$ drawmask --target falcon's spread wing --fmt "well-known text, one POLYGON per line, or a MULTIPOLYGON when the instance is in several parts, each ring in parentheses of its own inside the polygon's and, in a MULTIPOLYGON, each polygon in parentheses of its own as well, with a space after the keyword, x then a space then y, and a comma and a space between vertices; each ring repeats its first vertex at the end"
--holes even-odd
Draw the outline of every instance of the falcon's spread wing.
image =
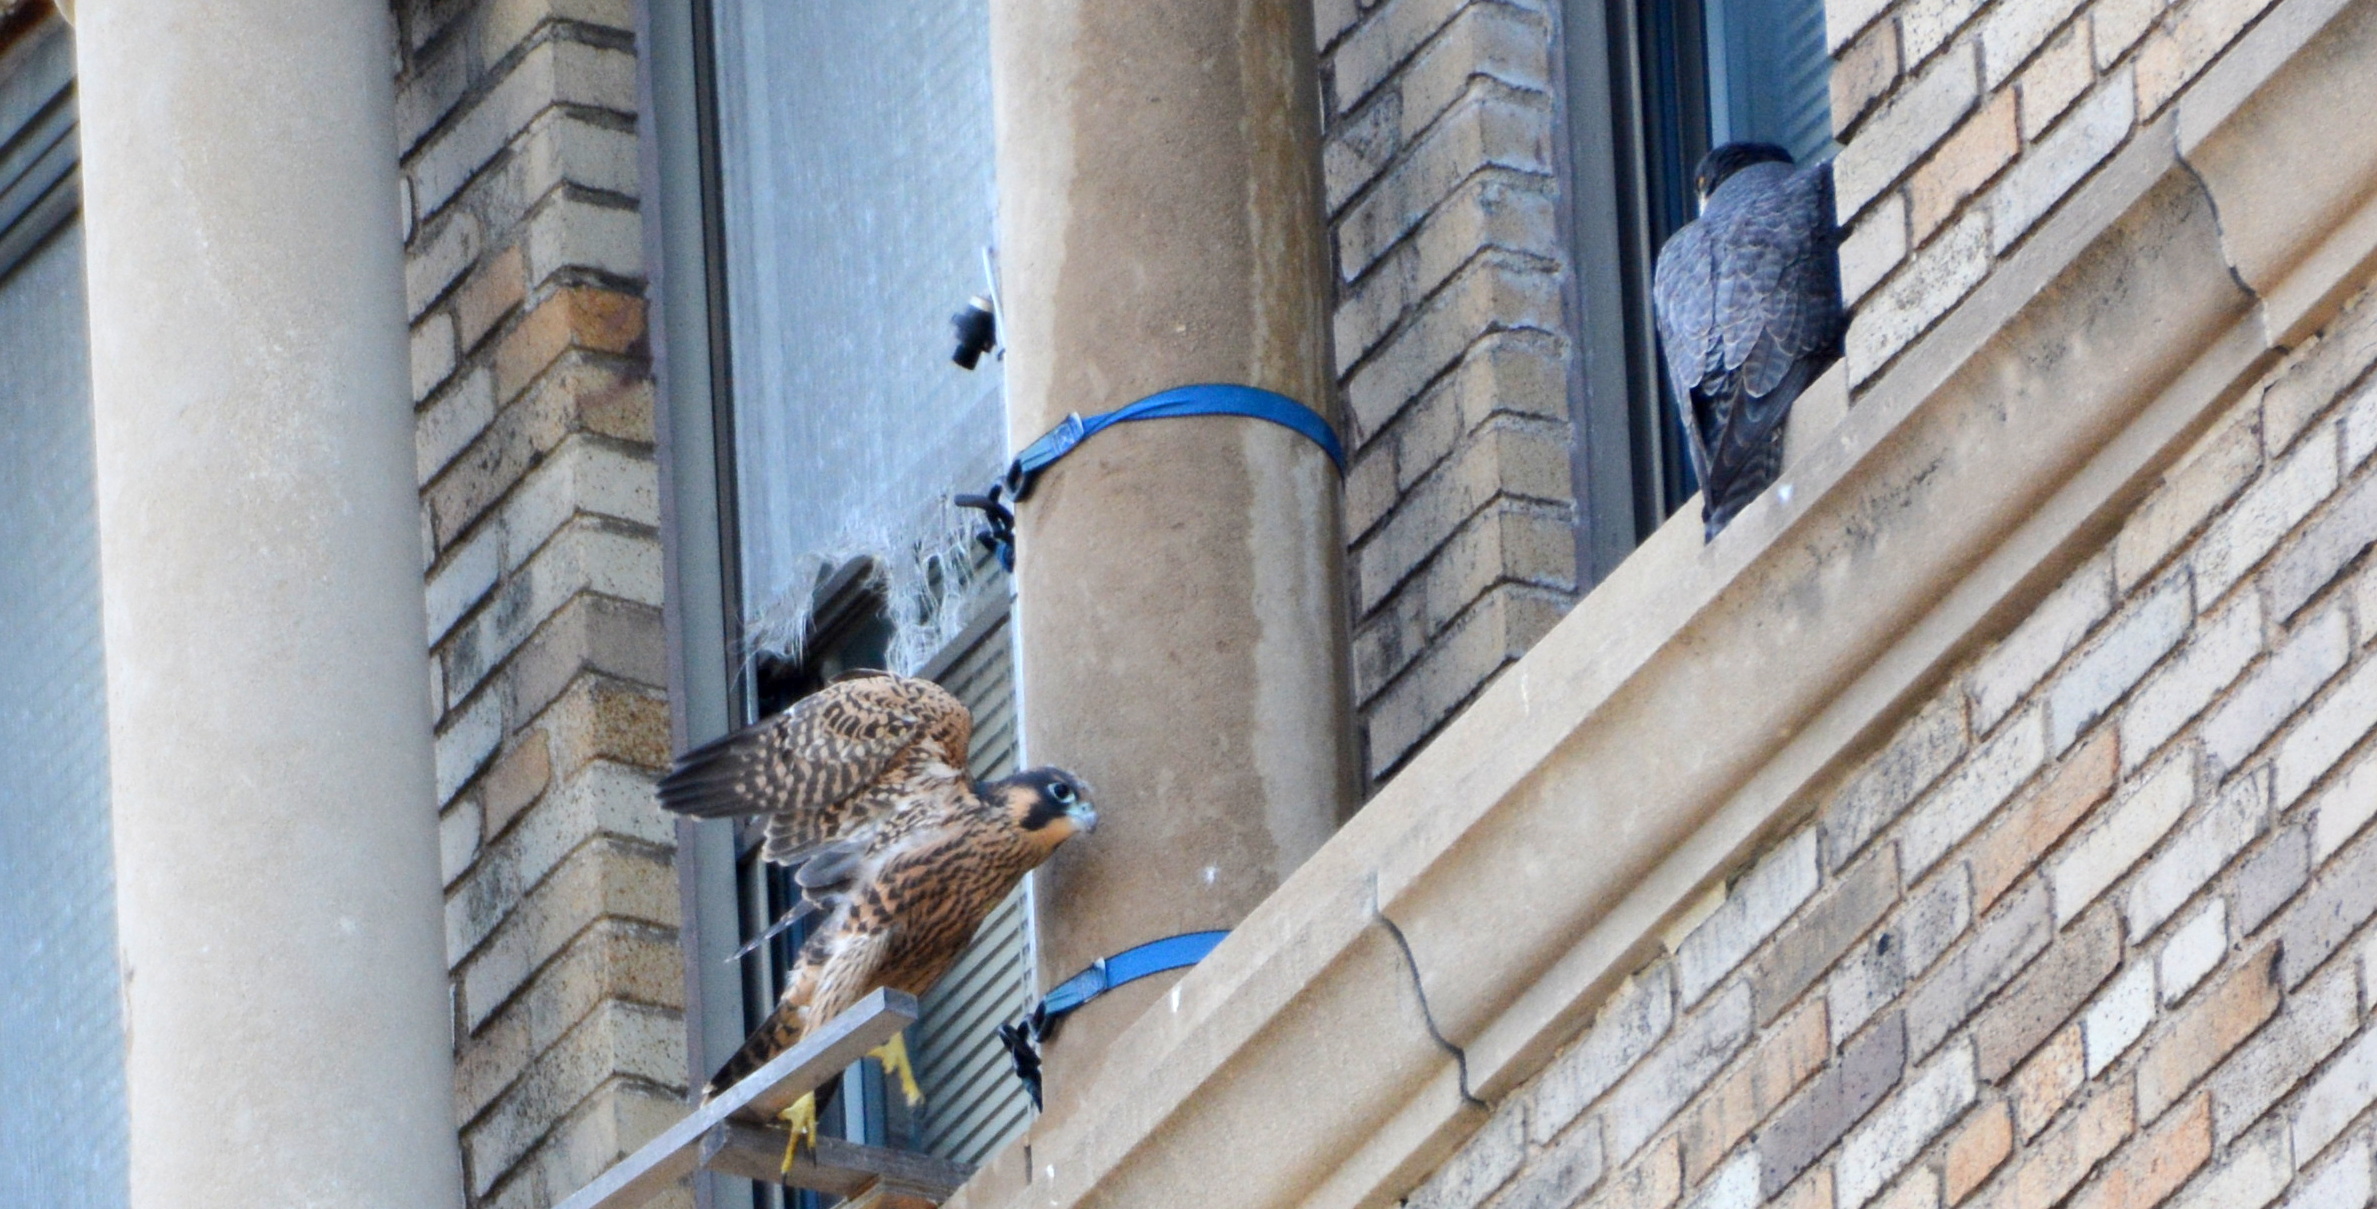
POLYGON ((1769 161, 1741 167, 1719 183, 1700 218, 1677 232, 1661 250, 1654 279, 1654 307, 1670 375, 1703 491, 1708 533, 1712 534, 1779 474, 1783 424, 1793 399, 1837 357, 1842 319, 1829 162, 1802 168, 1769 161))
POLYGON ((787 865, 832 856, 831 848, 864 847, 864 831, 922 786, 908 784, 920 778, 962 782, 973 722, 963 704, 939 686, 925 680, 878 673, 841 678, 779 714, 685 754, 657 789, 663 807, 700 818, 763 813, 768 818, 766 858, 787 865))
POLYGON ((972 718, 955 696, 927 681, 878 673, 839 680, 775 717, 687 754, 658 788, 662 805, 701 818, 756 813, 768 817, 765 858, 792 866, 804 900, 792 918, 823 912, 801 947, 778 1008, 710 1082, 712 1093, 731 1085, 872 990, 886 985, 921 995, 948 969, 992 907, 1066 836, 1097 821, 1070 778, 1057 770, 1032 770, 980 791, 964 772, 972 718))

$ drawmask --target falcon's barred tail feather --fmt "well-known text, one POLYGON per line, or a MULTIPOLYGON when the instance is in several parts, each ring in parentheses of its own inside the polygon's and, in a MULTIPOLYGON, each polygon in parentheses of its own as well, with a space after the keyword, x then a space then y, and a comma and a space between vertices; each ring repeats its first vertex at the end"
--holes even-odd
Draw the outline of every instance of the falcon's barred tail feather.
POLYGON ((705 1100, 724 1092, 757 1070, 777 1054, 797 1043, 802 1032, 798 1010, 780 1006, 718 1070, 709 1081, 704 1091, 705 1100))
MULTIPOLYGON (((1765 397, 1742 397, 1731 402, 1728 419, 1709 451, 1710 469, 1703 491, 1704 540, 1712 540, 1731 520, 1780 476, 1783 464, 1786 424, 1792 403, 1831 361, 1804 357, 1792 364, 1783 378, 1765 397)), ((1745 374, 1731 377, 1727 386, 1738 390, 1745 374)))

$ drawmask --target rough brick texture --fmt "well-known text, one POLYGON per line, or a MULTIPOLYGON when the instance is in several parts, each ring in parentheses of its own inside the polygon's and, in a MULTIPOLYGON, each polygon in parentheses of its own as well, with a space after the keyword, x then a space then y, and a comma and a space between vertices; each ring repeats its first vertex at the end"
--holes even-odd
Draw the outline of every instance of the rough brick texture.
MULTIPOLYGON (((2348 435, 2377 346, 2331 331, 2294 352, 2218 421, 2097 551, 2078 551, 2065 578, 1905 715, 1804 823, 1728 874, 1726 899, 1640 974, 1545 1072, 1494 1108, 1537 1120, 1522 1146, 1497 1133, 1490 1167, 1462 1156, 1462 1196, 1433 1206, 1685 1205, 2130 1207, 2366 1204, 2377 1138, 2377 1036, 2365 1006, 2377 962, 2377 658, 2377 573, 2362 517, 2377 471, 2348 435)), ((2050 50, 2065 33, 1984 24, 2050 50)))
MULTIPOLYGON (((1574 541, 1578 488, 1566 457, 1577 433, 1567 404, 1576 333, 1608 318, 1575 314, 1562 212, 1607 201, 1573 196, 1557 150, 1561 120, 1606 121, 1594 99, 1561 96, 1559 6, 1525 0, 1336 0, 1315 6, 1324 92, 1326 189, 1340 294, 1334 335, 1354 454, 1346 497, 1356 624, 1356 680, 1369 774, 1389 777, 1486 683, 1555 622, 1587 586, 1574 541)), ((1860 391, 1972 292, 2254 21, 2265 0, 1839 0, 1827 5, 1845 292, 1857 311, 1844 343, 1853 393, 1860 391)), ((2077 626, 2093 627, 2118 575, 2122 591, 2236 486, 2234 459, 2216 459, 2100 570, 1974 683, 1976 728, 1989 730, 2077 626)), ((2166 652, 2194 601, 2131 601, 2135 625, 2046 711, 2048 755, 2055 755, 2166 652)), ((2132 769, 2236 672, 2237 640, 2169 673, 2162 710, 2133 719, 2124 757, 2132 769)), ((2271 604, 2290 615, 2306 590, 2377 539, 2377 492, 2308 543, 2271 604)), ((2282 482, 2230 538, 2248 563, 2287 507, 2332 487, 2305 476, 2282 482)), ((2306 379, 2279 411, 2289 434, 2301 425, 2302 397, 2333 398, 2337 382, 2306 379)), ((2199 571, 2217 595, 2233 568, 2209 550, 2199 571)), ((2377 444, 2377 399, 2359 437, 2377 444)), ((2232 641, 2257 618, 2230 616, 2232 641)))
POLYGON ((1834 127, 1845 146, 1837 161, 1841 217, 1848 225, 1843 286, 1861 304, 1846 343, 1852 384, 1866 384, 1986 277, 1995 259, 2007 256, 2252 23, 2269 0, 1839 0, 1826 6, 1835 60, 1834 127))
POLYGON ((1557 209, 1554 14, 1538 3, 1397 0, 1362 6, 1349 1, 1316 5, 1326 117, 1324 169, 1339 293, 1334 332, 1352 453, 1346 500, 1355 613, 1355 666, 1368 772, 1376 780, 1400 767, 1502 667, 1522 654, 1572 606, 1580 590, 1568 401, 1571 348, 1562 299, 1568 254, 1557 209))
POLYGON ((632 7, 624 0, 398 0, 398 124, 407 203, 407 268, 441 817, 462 1148, 473 1206, 542 1206, 560 1199, 682 1113, 686 1074, 673 831, 651 806, 650 780, 668 758, 657 479, 640 250, 632 7))

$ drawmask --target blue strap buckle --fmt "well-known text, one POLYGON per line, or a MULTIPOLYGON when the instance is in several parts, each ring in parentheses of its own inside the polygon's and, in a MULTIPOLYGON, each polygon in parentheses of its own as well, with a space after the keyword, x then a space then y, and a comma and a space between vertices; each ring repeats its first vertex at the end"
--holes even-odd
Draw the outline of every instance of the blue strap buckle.
POLYGON ((1014 562, 1014 505, 1028 496, 1040 474, 1089 438, 1115 424, 1142 420, 1207 415, 1230 415, 1267 421, 1290 429, 1319 445, 1342 475, 1347 467, 1345 451, 1334 430, 1324 417, 1287 396, 1255 387, 1225 384, 1198 384, 1169 389, 1116 410, 1085 418, 1075 412, 1019 453, 998 481, 981 493, 956 495, 954 504, 984 512, 986 523, 976 538, 997 555, 1003 567, 1012 573, 1014 562))
POLYGON ((1151 942, 1096 960, 1043 997, 1019 1021, 999 1026, 998 1035, 1009 1053, 1015 1074, 1025 1085, 1037 1109, 1042 1104, 1040 1045, 1056 1031, 1064 1016, 1106 992, 1154 974, 1197 964, 1229 934, 1225 929, 1180 934, 1151 942))

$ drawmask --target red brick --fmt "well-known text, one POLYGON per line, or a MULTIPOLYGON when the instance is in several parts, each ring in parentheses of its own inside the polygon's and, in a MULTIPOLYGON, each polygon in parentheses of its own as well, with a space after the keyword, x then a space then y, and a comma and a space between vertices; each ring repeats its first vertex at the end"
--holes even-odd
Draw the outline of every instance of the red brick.
POLYGON ((1930 160, 1911 177, 1908 190, 1913 243, 1919 245, 1953 213, 1961 202, 2011 162, 2019 148, 2015 91, 2006 88, 1971 117, 1939 147, 1930 160))
POLYGON ((1835 1202, 1833 1169, 1825 1165, 1809 1173, 1777 1197, 1767 1202, 1767 1209, 1833 1209, 1835 1202))
POLYGON ((501 339, 496 352, 496 386, 498 402, 507 402, 565 352, 573 348, 624 354, 637 346, 646 332, 643 300, 626 294, 588 287, 574 287, 555 292, 526 315, 501 339))
POLYGON ((2135 1124, 2135 1101, 2127 1080, 2114 1086, 2099 1089, 2071 1120, 2033 1144, 2010 1181, 2011 1209, 2046 1209, 2061 1200, 2098 1161, 2111 1152, 2128 1136, 2135 1124))
POLYGON ((1877 21, 1866 33, 1840 52, 1830 74, 1831 106, 1836 134, 1846 134, 1898 78, 1902 60, 1895 21, 1877 21))
POLYGON ((2210 1095, 2200 1093, 2184 1110, 2174 1113, 2157 1129, 2133 1143, 2107 1169, 2097 1183, 2073 1199, 2068 1209, 2146 1209, 2159 1204, 2188 1180, 2209 1158, 2212 1143, 2210 1095))
POLYGON ((1949 1140, 1945 1168, 1945 1201, 1949 1204, 1960 1202, 1991 1175, 2010 1153, 2012 1142, 2011 1111, 2002 1103, 1990 1103, 1971 1113, 1949 1140))
POLYGON ((1663 1209, 1677 1201, 1682 1193, 1677 1138, 1671 1134, 1649 1145, 1637 1160, 1586 1204, 1591 1209, 1663 1209))
POLYGON ((492 259, 470 275, 456 296, 455 309, 463 349, 466 353, 473 348, 524 300, 526 289, 526 273, 522 251, 515 245, 492 259))
POLYGON ((2143 1117, 2153 1120, 2276 1011, 2280 998, 2277 974, 2278 945, 2267 946, 2208 992, 2201 991, 2161 1037, 2150 1042, 2138 1067, 2138 1094, 2143 1117))
POLYGON ((2115 732, 2107 727, 2075 752, 2035 793, 2010 809, 2000 823, 1973 843, 1970 862, 1973 875, 1976 914, 1986 909, 2111 790, 2118 765, 2118 747, 2115 732))
POLYGON ((2037 1051, 2015 1076, 2011 1093, 2024 1139, 2032 1138, 2060 1111, 2081 1082, 2084 1070, 2084 1044, 2079 1027, 2075 1025, 2065 1029, 2037 1051))
POLYGON ((2121 939, 2117 914, 2106 906, 2092 912, 2062 934, 1986 1012, 1974 1028, 1978 1073, 1983 1080, 1993 1082, 2002 1078, 2058 1029, 2114 970, 2120 961, 2121 939))
POLYGON ((1714 1088, 1686 1113, 1679 1131, 1686 1184, 1697 1184, 1737 1142, 1775 1110, 1801 1084, 1824 1066, 1830 1050, 1824 1002, 1818 1001, 1805 1006, 1764 1037, 1714 1088))
POLYGON ((485 816, 485 836, 491 840, 500 834, 522 810, 544 792, 551 779, 549 751, 545 734, 539 729, 527 733, 519 744, 497 761, 482 783, 481 793, 485 816))

